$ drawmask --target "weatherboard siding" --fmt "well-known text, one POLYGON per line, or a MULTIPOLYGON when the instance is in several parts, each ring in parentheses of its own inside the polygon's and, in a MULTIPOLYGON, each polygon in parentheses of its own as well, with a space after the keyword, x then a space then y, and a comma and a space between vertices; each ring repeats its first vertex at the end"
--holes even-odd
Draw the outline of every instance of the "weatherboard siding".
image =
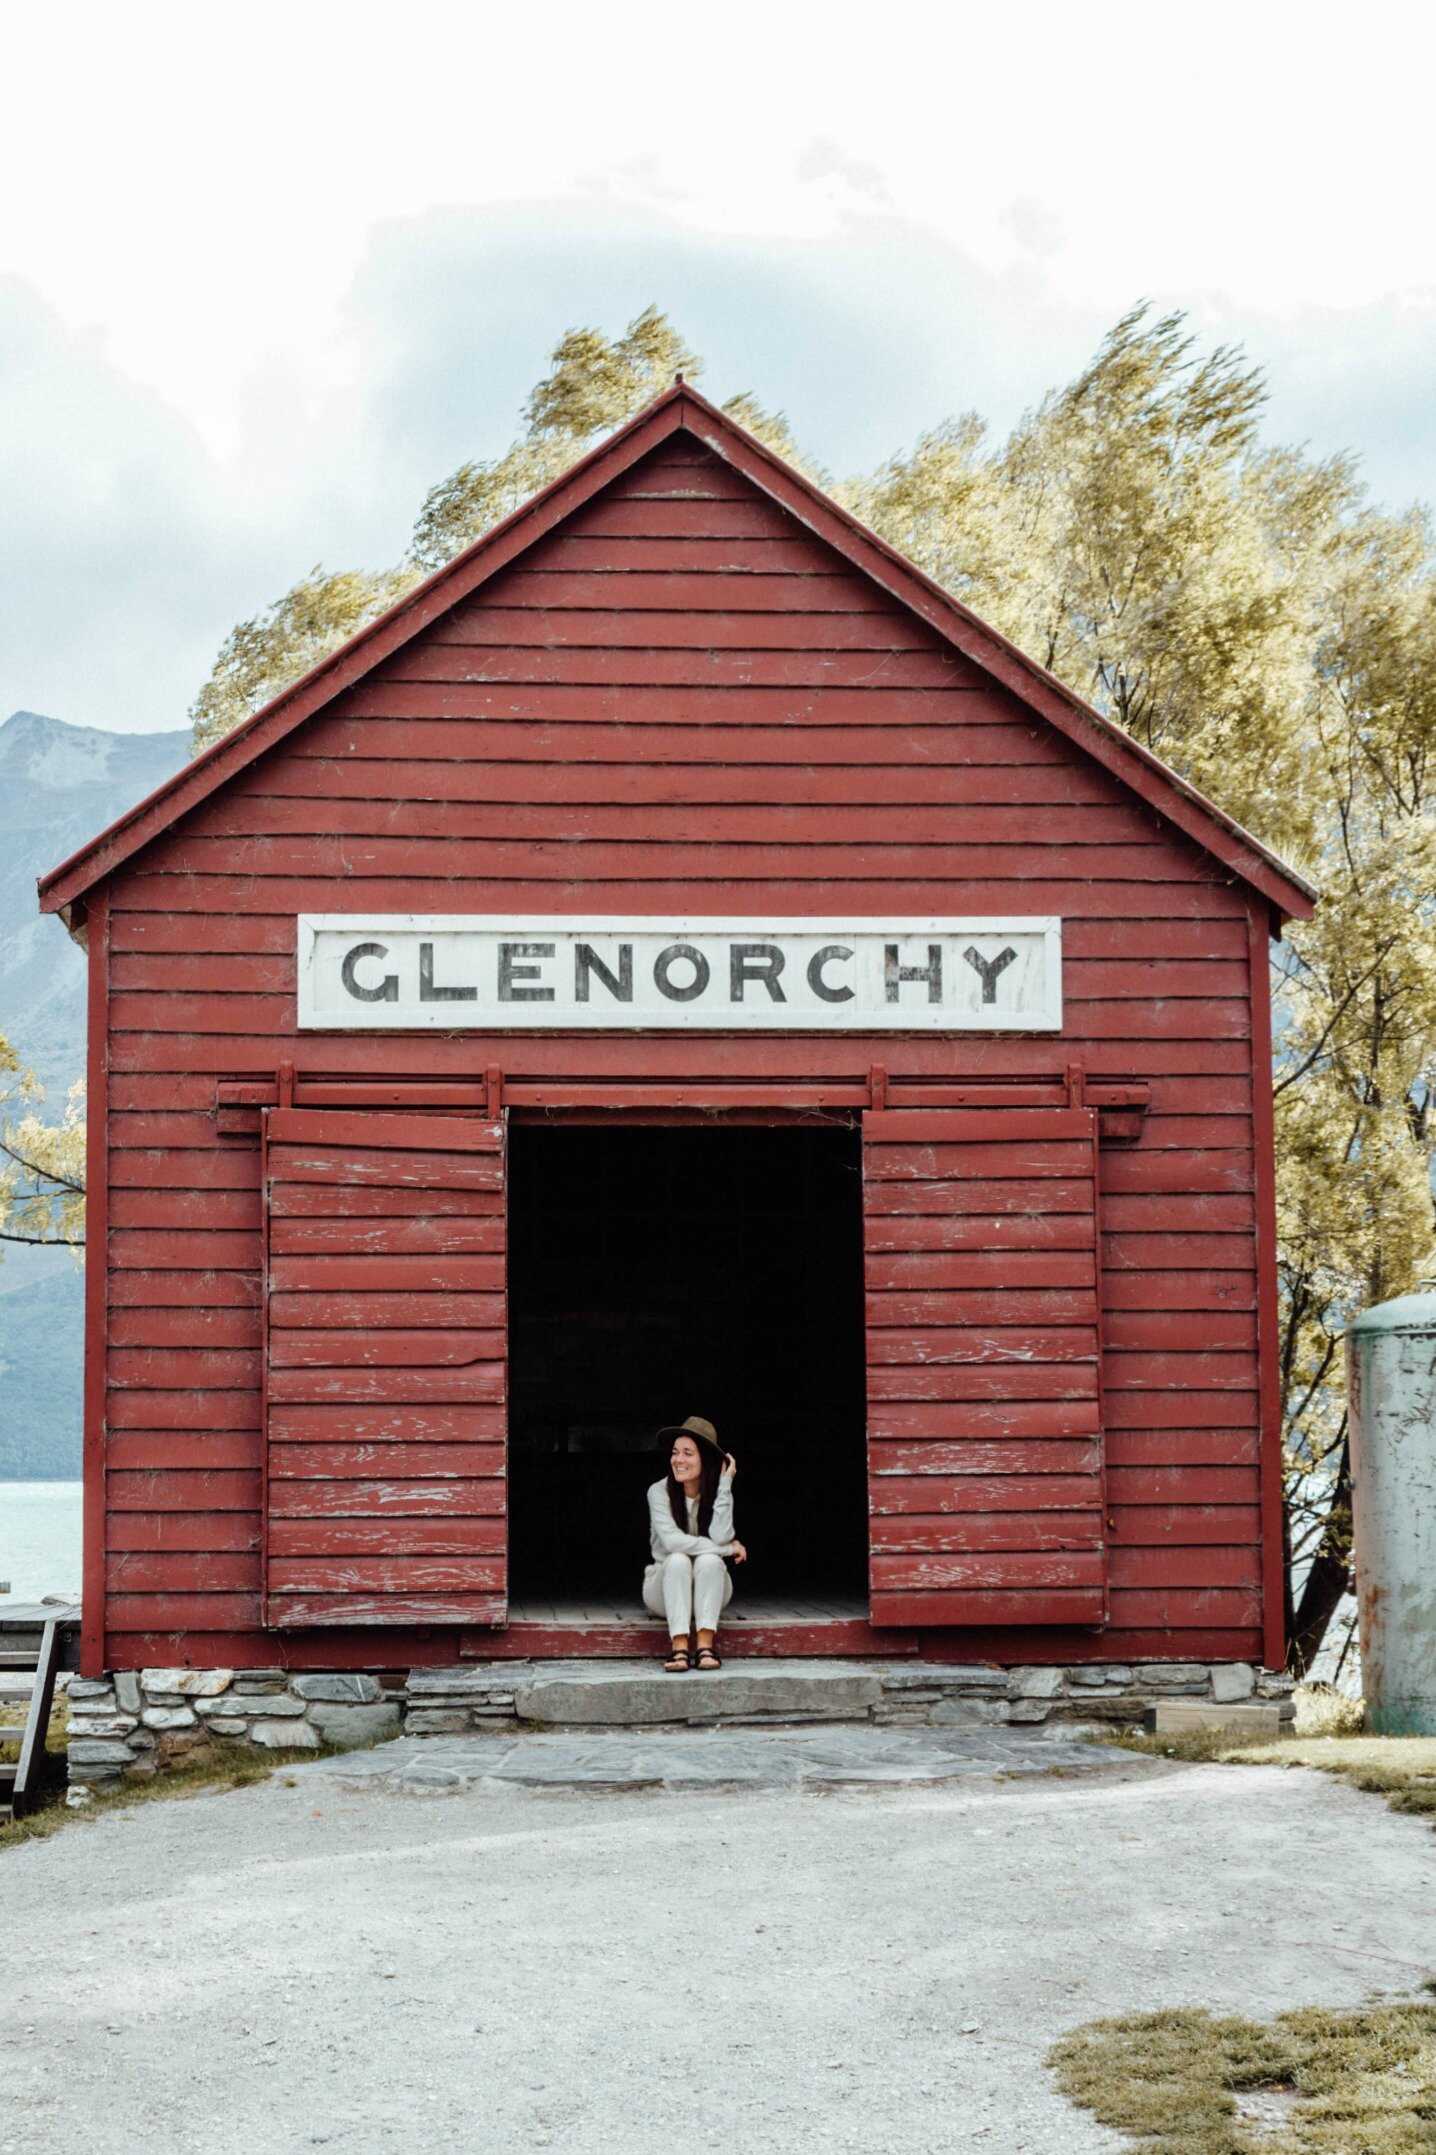
MULTIPOLYGON (((282 1060, 304 1076, 558 1077, 863 1082, 876 1062, 894 1079, 1049 1076, 1080 1060, 1091 1078, 1148 1082, 1152 1097, 1137 1146, 1099 1150, 1102 1421, 1108 1512, 1108 1628, 1023 1630, 1020 1658, 1259 1657, 1262 1604, 1249 923, 1266 908, 1169 822, 707 451, 681 437, 651 453, 524 556, 144 849, 108 886, 108 1299, 105 1348, 107 1662, 269 1660, 260 1602, 261 1207, 258 1146, 216 1129, 216 1082, 272 1076, 282 1060), (297 1035, 293 936, 300 911, 384 912, 1060 914, 1064 922, 1065 1029, 1043 1037, 297 1035)), ((1010 1293, 975 1281, 942 1300, 895 1279, 869 1294, 869 1362, 886 1409, 884 1444, 935 1433, 945 1405, 902 1341, 963 1336, 1011 1315, 1010 1293)), ((287 1638, 296 1666, 452 1660, 455 1631, 390 1628, 287 1638)), ((1014 1633, 981 1627, 922 1635, 929 1651, 1014 1659, 1014 1633)), ((880 1515, 883 1562, 913 1546, 897 1512, 880 1515)), ((1034 1284, 1030 1320, 1057 1321, 1034 1284)))

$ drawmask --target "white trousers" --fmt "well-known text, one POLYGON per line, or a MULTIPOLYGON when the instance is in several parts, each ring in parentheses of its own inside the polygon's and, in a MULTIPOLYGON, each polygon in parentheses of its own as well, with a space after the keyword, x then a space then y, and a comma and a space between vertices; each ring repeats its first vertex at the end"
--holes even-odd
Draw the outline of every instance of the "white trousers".
POLYGON ((660 1563, 651 1563, 644 1572, 643 1603, 652 1613, 665 1615, 671 1637, 689 1635, 694 1630, 716 1631, 721 1610, 726 1606, 732 1595, 732 1580, 724 1560, 711 1552, 692 1557, 677 1552, 660 1563))

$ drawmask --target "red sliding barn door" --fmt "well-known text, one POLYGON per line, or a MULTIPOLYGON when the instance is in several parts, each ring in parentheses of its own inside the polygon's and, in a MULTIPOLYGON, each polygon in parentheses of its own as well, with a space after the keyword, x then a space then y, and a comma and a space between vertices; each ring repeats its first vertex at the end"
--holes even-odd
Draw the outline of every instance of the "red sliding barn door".
POLYGON ((1105 1617, 1104 1505, 1098 1338, 1095 1112, 1076 1110, 882 1111, 864 1117, 872 1622, 884 1626, 1099 1624, 1105 1617))
POLYGON ((269 1626, 503 1622, 506 1615, 505 1379, 506 1364, 504 1130, 502 1124, 430 1115, 279 1109, 265 1116, 266 1281, 265 1610, 269 1626))

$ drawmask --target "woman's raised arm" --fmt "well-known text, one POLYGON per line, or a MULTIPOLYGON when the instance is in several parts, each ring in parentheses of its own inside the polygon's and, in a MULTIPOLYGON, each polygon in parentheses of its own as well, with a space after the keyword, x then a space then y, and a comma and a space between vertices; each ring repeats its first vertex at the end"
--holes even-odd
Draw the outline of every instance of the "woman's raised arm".
MULTIPOLYGON (((653 1485, 649 1492, 649 1509, 652 1532, 665 1555, 684 1554, 691 1556, 714 1554, 725 1556, 729 1553, 727 1543, 731 1541, 732 1511, 730 1494, 727 1514, 728 1534, 723 1542, 714 1537, 690 1535, 679 1528, 671 1517, 666 1484, 661 1482, 653 1485)), ((719 1510, 721 1495, 715 1502, 712 1524, 716 1530, 719 1525, 719 1510)))
POLYGON ((722 1546, 725 1554, 734 1537, 733 1487, 731 1474, 726 1469, 721 1476, 714 1502, 710 1525, 710 1537, 715 1544, 722 1546))

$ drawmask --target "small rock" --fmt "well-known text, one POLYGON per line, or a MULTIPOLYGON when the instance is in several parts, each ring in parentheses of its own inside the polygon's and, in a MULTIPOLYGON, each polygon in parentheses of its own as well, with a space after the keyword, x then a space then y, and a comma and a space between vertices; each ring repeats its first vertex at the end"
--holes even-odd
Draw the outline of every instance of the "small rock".
POLYGON ((182 1757, 188 1758, 193 1754, 204 1755, 210 1748, 207 1730, 195 1729, 162 1730, 157 1739, 156 1757, 163 1764, 168 1764, 182 1757))
POLYGON ((71 1712, 68 1726, 71 1741, 82 1738, 128 1735, 138 1724, 134 1716, 119 1713, 84 1715, 71 1712))
POLYGON ((115 1674, 114 1683, 117 1703, 122 1711, 137 1717, 141 1707, 140 1684, 138 1674, 133 1671, 122 1671, 115 1674))
POLYGON ((458 1703, 485 1696, 501 1688, 512 1694, 514 1686, 513 1670, 511 1665, 503 1674, 480 1666, 462 1666, 444 1669, 414 1669, 409 1672, 406 1687, 409 1697, 427 1702, 458 1703))
POLYGON ((975 1687, 1000 1691, 1006 1688, 1006 1671, 992 1664, 958 1664, 937 1666, 923 1664, 911 1667, 885 1666, 879 1671, 883 1690, 889 1693, 920 1692, 929 1696, 941 1695, 945 1691, 975 1687))
POLYGON ((131 1751, 125 1742, 115 1739, 92 1739, 70 1743, 68 1751, 69 1760, 72 1766, 128 1766, 131 1762, 131 1751))
POLYGON ((305 1673, 293 1678, 290 1687, 294 1694, 302 1700, 366 1705, 378 1701, 382 1695, 381 1686, 376 1678, 368 1673, 305 1673))
POLYGON ((82 1808, 93 1800, 94 1789, 85 1785, 72 1785, 67 1789, 65 1801, 68 1808, 82 1808))
POLYGON ((326 1742, 350 1748, 399 1733, 401 1714, 399 1703, 355 1704, 336 1704, 317 1702, 310 1707, 309 1720, 326 1742))
POLYGON ((71 1774, 71 1785, 85 1786, 97 1793, 119 1785, 123 1777, 122 1769, 117 1765, 80 1766, 77 1777, 75 1768, 71 1774))
POLYGON ((233 1679, 233 1671, 226 1669, 146 1669, 141 1672, 141 1682, 145 1692, 153 1697, 207 1698, 215 1696, 229 1689, 233 1679))
POLYGON ((1255 1671, 1250 1665, 1238 1663, 1227 1665, 1213 1665, 1211 1671, 1212 1696, 1216 1702, 1226 1704, 1236 1703, 1251 1697, 1255 1689, 1255 1671))
POLYGON ((263 1719, 255 1722, 250 1731, 251 1741, 265 1748, 319 1749, 320 1739, 315 1730, 304 1720, 280 1719, 263 1719))
MULTIPOLYGON (((302 1700, 283 1695, 265 1698, 252 1709, 270 1718, 285 1716, 299 1718, 304 1716, 306 1709, 302 1700)), ((238 1709, 238 1699, 232 1692, 224 1696, 198 1700, 198 1711, 207 1718, 213 1715, 233 1714, 238 1709)))
POLYGON ((170 1706, 149 1706, 142 1712, 141 1719, 144 1726, 157 1730, 171 1730, 195 1726, 196 1720, 195 1712, 187 1705, 170 1706))
POLYGON ((1010 1696, 1019 1699, 1055 1699, 1063 1694, 1063 1671, 1055 1667, 1034 1667, 1012 1670, 1010 1678, 1010 1696))

